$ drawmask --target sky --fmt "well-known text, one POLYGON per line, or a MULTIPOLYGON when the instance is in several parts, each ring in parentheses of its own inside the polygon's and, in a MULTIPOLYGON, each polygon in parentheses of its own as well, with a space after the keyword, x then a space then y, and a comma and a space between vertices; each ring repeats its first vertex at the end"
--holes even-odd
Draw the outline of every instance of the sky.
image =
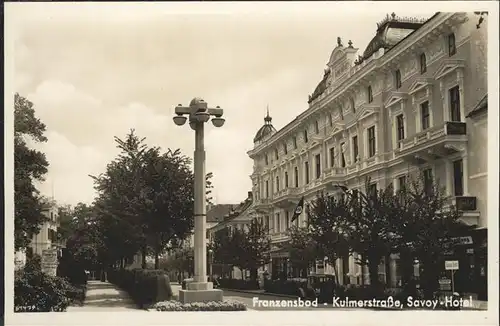
POLYGON ((388 5, 368 3, 253 3, 249 4, 167 3, 81 3, 6 3, 6 32, 10 33, 13 46, 14 68, 13 84, 16 91, 34 103, 36 114, 46 125, 48 142, 35 146, 45 153, 50 164, 46 180, 38 186, 43 195, 52 196, 62 204, 91 203, 95 195, 91 175, 99 175, 118 152, 112 137, 124 137, 132 128, 152 146, 178 149, 192 158, 194 146, 194 133, 188 126, 178 127, 172 121, 176 104, 188 105, 192 97, 203 97, 211 107, 221 106, 227 123, 221 128, 206 126, 206 172, 213 172, 214 196, 217 204, 234 204, 244 200, 251 188, 252 161, 246 152, 253 148, 253 137, 261 126, 268 106, 274 127, 278 130, 308 108, 307 99, 323 76, 323 71, 339 36, 346 45, 349 39, 361 54, 375 33, 377 23, 393 11, 400 16, 430 17, 437 8, 409 6, 392 2, 388 5))

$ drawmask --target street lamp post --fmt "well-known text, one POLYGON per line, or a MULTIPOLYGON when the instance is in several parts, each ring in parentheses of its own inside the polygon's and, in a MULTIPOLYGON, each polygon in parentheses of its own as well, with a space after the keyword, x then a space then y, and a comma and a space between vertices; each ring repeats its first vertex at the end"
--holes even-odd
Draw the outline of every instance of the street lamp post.
POLYGON ((214 108, 209 108, 206 102, 200 98, 194 98, 186 108, 179 104, 175 109, 174 123, 180 126, 184 125, 189 116, 189 125, 195 132, 194 169, 194 278, 193 282, 188 282, 186 290, 181 290, 179 294, 179 299, 184 302, 209 301, 222 301, 222 290, 213 290, 213 282, 207 282, 206 231, 205 175, 204 125, 212 116, 212 122, 215 127, 222 127, 225 121, 222 117, 224 111, 218 107, 214 108))
POLYGON ((214 262, 213 255, 213 250, 211 249, 208 250, 210 263, 209 274, 210 278, 212 281, 213 283, 213 260, 214 262))

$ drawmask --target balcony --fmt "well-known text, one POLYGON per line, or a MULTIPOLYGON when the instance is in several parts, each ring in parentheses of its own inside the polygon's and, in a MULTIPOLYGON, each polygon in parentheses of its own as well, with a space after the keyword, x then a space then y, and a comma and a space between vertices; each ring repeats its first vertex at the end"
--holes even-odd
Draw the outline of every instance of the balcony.
POLYGON ((413 163, 423 163, 443 158, 455 153, 465 150, 467 141, 466 123, 462 122, 445 122, 444 124, 434 127, 407 138, 399 142, 399 148, 395 150, 395 157, 404 159, 413 163))
POLYGON ((336 167, 332 167, 325 171, 323 177, 324 184, 325 184, 327 188, 331 188, 337 185, 342 184, 345 182, 345 178, 347 174, 347 168, 336 167))
POLYGON ((469 225, 478 225, 479 222, 480 212, 477 211, 477 197, 473 196, 452 196, 448 199, 448 203, 456 207, 460 211, 462 215, 461 220, 469 225))
POLYGON ((291 207, 297 205, 302 189, 298 187, 289 188, 291 187, 289 187, 281 190, 274 195, 273 200, 273 204, 281 208, 286 208, 291 207))
POLYGON ((287 232, 285 231, 281 231, 283 232, 278 232, 270 234, 270 238, 272 243, 283 242, 283 241, 287 241, 289 237, 287 232))
POLYGON ((259 213, 267 214, 271 208, 271 202, 270 198, 261 198, 258 200, 256 200, 254 206, 256 211, 259 213))

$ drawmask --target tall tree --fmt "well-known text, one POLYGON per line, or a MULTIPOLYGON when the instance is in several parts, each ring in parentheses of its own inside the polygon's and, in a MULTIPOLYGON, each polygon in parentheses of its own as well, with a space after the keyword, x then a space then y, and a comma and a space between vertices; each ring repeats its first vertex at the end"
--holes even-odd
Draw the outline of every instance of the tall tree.
POLYGON ((155 268, 159 267, 159 255, 176 239, 182 239, 187 236, 193 225, 193 176, 189 166, 189 159, 181 154, 179 150, 173 151, 169 149, 164 153, 157 147, 148 147, 145 142, 145 138, 139 138, 132 130, 123 140, 115 136, 115 141, 121 152, 117 158, 109 164, 106 173, 94 178, 100 195, 97 207, 101 214, 108 217, 108 225, 110 231, 110 239, 114 238, 111 234, 117 234, 114 230, 122 225, 132 233, 128 239, 128 246, 131 250, 137 245, 140 249, 143 257, 142 266, 146 269, 146 256, 151 251, 155 256, 155 268))
POLYGON ((39 232, 41 226, 46 219, 42 213, 44 202, 34 184, 35 181, 43 181, 48 169, 49 164, 44 153, 31 148, 27 145, 27 139, 37 142, 46 142, 47 138, 43 135, 46 130, 46 126, 36 117, 33 103, 16 93, 14 99, 14 183, 15 192, 14 196, 15 206, 15 246, 16 250, 26 247, 30 242, 33 235, 39 232))
POLYGON ((308 216, 309 229, 312 239, 315 243, 319 244, 317 247, 317 257, 327 257, 329 262, 332 262, 335 273, 337 284, 340 284, 339 275, 336 264, 338 259, 348 256, 349 252, 348 234, 347 231, 350 215, 348 202, 345 196, 340 196, 338 199, 333 196, 327 196, 322 193, 309 205, 308 216))
POLYGON ((238 261, 236 265, 243 270, 249 270, 251 279, 253 280, 257 280, 258 272, 258 268, 270 262, 269 249, 270 251, 270 239, 268 236, 266 228, 257 219, 253 219, 246 228, 233 232, 233 244, 237 249, 237 253, 239 253, 238 261))
POLYGON ((460 219, 463 214, 451 203, 443 188, 439 186, 438 182, 425 182, 423 177, 415 178, 408 176, 409 182, 398 194, 398 202, 401 206, 400 214, 394 216, 392 227, 397 236, 393 238, 394 247, 399 253, 402 261, 404 282, 408 282, 413 273, 413 262, 416 258, 422 266, 420 278, 425 297, 430 299, 439 286, 438 282, 439 272, 442 268, 443 260, 443 250, 448 245, 451 238, 468 231, 475 227, 464 224, 460 219))
POLYGON ((374 288, 378 288, 380 284, 378 276, 378 269, 383 257, 385 257, 390 253, 391 225, 392 221, 401 213, 399 205, 392 186, 379 190, 370 188, 370 180, 366 179, 365 191, 343 189, 346 196, 347 204, 347 210, 342 210, 346 217, 344 229, 348 235, 347 240, 352 251, 361 254, 362 260, 358 262, 362 265, 368 265, 370 283, 374 288))
POLYGON ((285 245, 290 256, 290 262, 294 267, 298 268, 302 276, 306 277, 310 266, 315 263, 316 260, 319 256, 318 244, 313 238, 309 227, 301 227, 293 226, 288 230, 289 240, 285 245))

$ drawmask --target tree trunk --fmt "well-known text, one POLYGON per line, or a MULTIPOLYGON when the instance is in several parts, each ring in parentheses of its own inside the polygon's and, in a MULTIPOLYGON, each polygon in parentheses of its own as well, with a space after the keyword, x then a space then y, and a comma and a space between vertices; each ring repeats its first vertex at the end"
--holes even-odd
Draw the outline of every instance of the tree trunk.
POLYGON ((422 261, 422 265, 421 280, 422 290, 423 288, 424 299, 429 300, 433 299, 435 293, 439 288, 438 276, 439 276, 438 272, 439 268, 438 264, 434 258, 430 257, 425 257, 422 261))
POLYGON ((256 281, 258 277, 258 272, 257 268, 252 268, 250 271, 250 277, 252 281, 256 281))
POLYGON ((336 263, 333 263, 333 267, 335 275, 336 284, 339 285, 340 285, 340 284, 339 280, 340 281, 337 268, 336 263))
POLYGON ((155 255, 154 267, 157 271, 159 268, 159 252, 160 251, 156 250, 155 255))
POLYGON ((413 255, 408 251, 402 251, 400 254, 400 258, 401 276, 403 289, 407 287, 413 283, 414 275, 414 262, 413 255))
POLYGON ((141 265, 142 269, 146 269, 147 267, 147 263, 146 259, 147 253, 147 247, 145 246, 144 245, 141 251, 142 260, 142 264, 141 265))
POLYGON ((380 284, 378 276, 378 268, 379 262, 380 260, 374 255, 371 257, 369 257, 368 264, 370 283, 370 285, 375 288, 379 287, 380 284))

